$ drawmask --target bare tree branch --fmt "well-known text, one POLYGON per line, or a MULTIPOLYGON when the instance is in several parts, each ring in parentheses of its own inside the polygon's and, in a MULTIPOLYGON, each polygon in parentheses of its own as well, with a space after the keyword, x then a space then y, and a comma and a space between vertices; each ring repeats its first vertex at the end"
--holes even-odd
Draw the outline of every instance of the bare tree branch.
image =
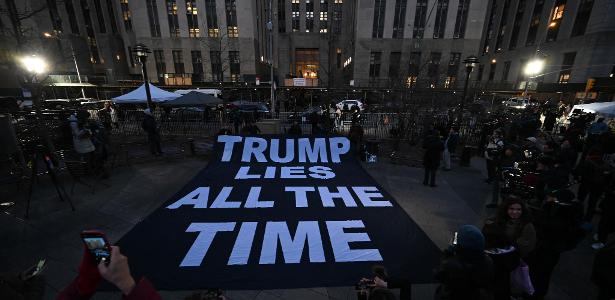
POLYGON ((20 15, 17 19, 20 21, 23 20, 30 18, 39 13, 47 9, 47 7, 45 6, 43 6, 39 8, 28 12, 27 11, 22 14, 17 14, 20 15))

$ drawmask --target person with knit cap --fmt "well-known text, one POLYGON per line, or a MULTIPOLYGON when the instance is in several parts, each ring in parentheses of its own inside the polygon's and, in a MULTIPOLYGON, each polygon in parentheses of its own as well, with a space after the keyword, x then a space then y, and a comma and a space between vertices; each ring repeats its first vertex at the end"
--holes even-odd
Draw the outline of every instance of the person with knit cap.
POLYGON ((158 156, 162 154, 160 142, 160 137, 158 127, 155 119, 149 107, 143 111, 145 115, 141 125, 144 130, 147 134, 151 154, 158 156))
POLYGON ((470 225, 463 225, 458 230, 452 244, 448 249, 444 251, 444 255, 440 265, 436 269, 435 274, 435 278, 440 282, 440 286, 436 289, 435 299, 440 300, 475 300, 492 299, 493 295, 493 263, 491 259, 485 252, 485 239, 480 230, 476 226, 470 225))

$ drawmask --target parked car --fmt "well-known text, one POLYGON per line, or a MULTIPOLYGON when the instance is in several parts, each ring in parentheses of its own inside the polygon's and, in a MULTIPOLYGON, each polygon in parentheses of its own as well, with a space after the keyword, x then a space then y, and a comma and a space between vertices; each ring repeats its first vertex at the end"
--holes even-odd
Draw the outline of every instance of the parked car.
POLYGON ((351 110, 355 107, 359 107, 358 108, 361 112, 363 109, 363 103, 359 100, 343 100, 336 105, 339 109, 344 110, 351 110))
POLYGON ((527 108, 531 104, 530 99, 527 98, 513 97, 502 102, 503 105, 508 108, 523 109, 527 108))
POLYGON ((235 108, 240 112, 251 113, 256 111, 258 113, 268 113, 270 112, 268 107, 264 104, 260 103, 241 103, 243 104, 235 105, 235 108))
POLYGON ((295 121, 299 123, 302 123, 309 122, 309 118, 311 114, 315 113, 319 115, 323 115, 324 111, 321 106, 312 106, 314 107, 310 107, 305 110, 301 112, 291 113, 293 114, 288 115, 287 120, 288 123, 292 123, 295 121))

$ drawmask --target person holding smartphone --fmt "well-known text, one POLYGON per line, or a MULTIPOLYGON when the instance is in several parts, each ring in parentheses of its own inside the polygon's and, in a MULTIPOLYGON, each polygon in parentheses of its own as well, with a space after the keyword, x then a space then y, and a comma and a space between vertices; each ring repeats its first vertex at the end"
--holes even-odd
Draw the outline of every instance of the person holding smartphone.
POLYGON ((95 255, 102 250, 91 247, 96 243, 88 243, 87 239, 92 237, 83 237, 85 246, 84 253, 79 269, 79 275, 73 282, 58 294, 55 300, 83 300, 90 299, 95 293, 101 279, 105 279, 117 287, 122 293, 122 299, 127 300, 160 300, 162 299, 152 284, 145 278, 141 278, 138 282, 132 277, 128 263, 128 258, 121 253, 119 247, 115 246, 109 246, 105 239, 104 246, 109 249, 108 254, 102 259, 98 259, 95 255))

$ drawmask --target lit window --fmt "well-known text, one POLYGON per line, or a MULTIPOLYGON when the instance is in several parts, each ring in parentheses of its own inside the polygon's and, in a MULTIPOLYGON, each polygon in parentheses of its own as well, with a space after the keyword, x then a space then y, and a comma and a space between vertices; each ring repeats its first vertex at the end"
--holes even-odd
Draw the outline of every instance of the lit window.
POLYGON ((563 84, 568 83, 570 78, 570 73, 565 73, 561 74, 559 78, 558 83, 563 84))
POLYGON ((226 29, 228 29, 228 37, 233 38, 238 38, 239 36, 239 31, 237 26, 230 26, 226 29))
POLYGON ((208 31, 208 36, 211 37, 219 37, 219 29, 217 28, 209 28, 208 31))
POLYGON ((200 36, 200 32, 199 28, 189 28, 189 36, 192 37, 198 37, 200 36))
POLYGON ((343 0, 335 0, 334 3, 337 4, 342 4, 343 2, 343 0))
POLYGON ((447 76, 444 83, 444 88, 453 88, 455 85, 456 77, 454 76, 447 76))
POLYGON ((321 11, 320 14, 320 21, 327 21, 328 19, 328 12, 324 11, 321 11))
POLYGON ((306 12, 306 18, 314 18, 314 12, 312 11, 310 12, 306 12))
POLYGON ((327 33, 327 28, 321 28, 320 31, 320 33, 327 33))
POLYGON ((417 80, 417 76, 408 76, 406 82, 407 87, 410 87, 416 84, 417 80))
POLYGON ((561 19, 563 16, 565 5, 563 4, 560 5, 555 7, 554 10, 552 18, 552 21, 561 19))
POLYGON ((299 4, 300 2, 300 0, 292 0, 292 3, 295 4, 299 4))

